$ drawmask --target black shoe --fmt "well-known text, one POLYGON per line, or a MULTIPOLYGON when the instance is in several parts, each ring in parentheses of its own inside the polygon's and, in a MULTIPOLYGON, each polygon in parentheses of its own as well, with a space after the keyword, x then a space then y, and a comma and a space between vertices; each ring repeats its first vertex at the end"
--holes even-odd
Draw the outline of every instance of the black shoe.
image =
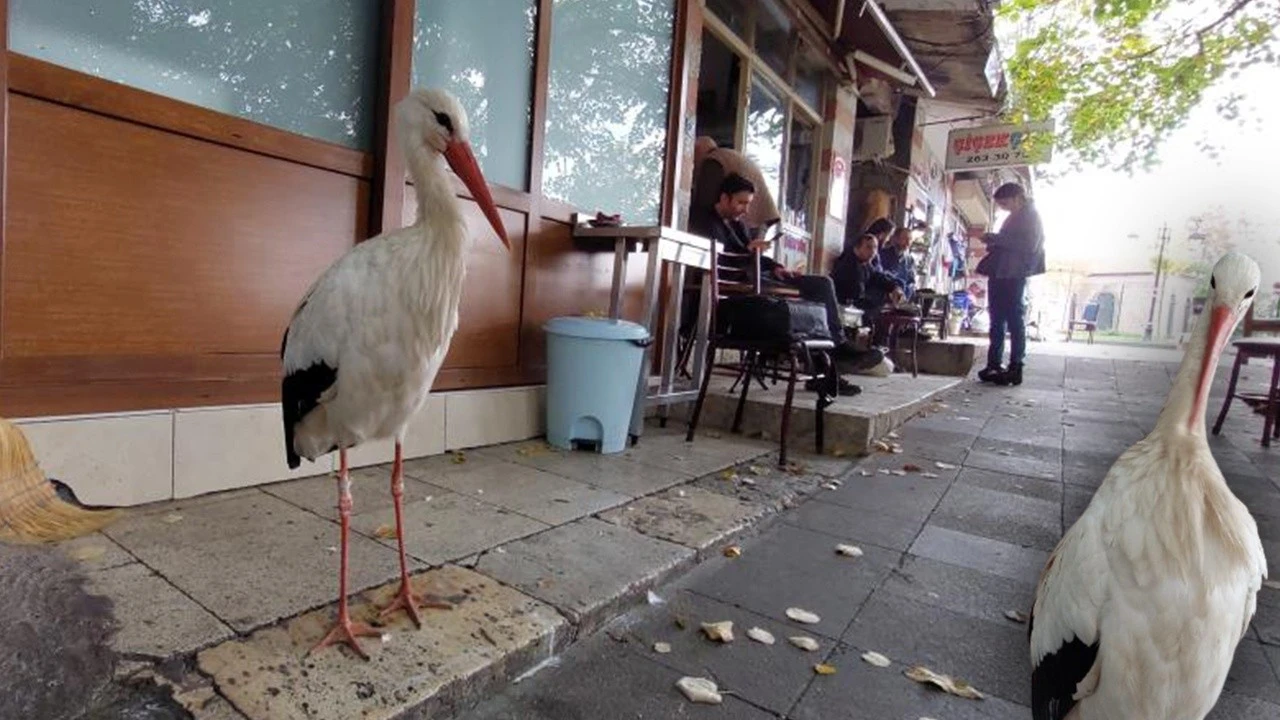
POLYGON ((1002 386, 1017 386, 1022 384, 1022 372, 1023 366, 1020 364, 1011 364, 1007 370, 994 379, 995 383, 1002 386))
POLYGON ((861 393, 861 387, 850 382, 841 376, 838 380, 837 387, 832 392, 831 381, 826 378, 820 380, 815 378, 807 381, 805 387, 806 391, 815 392, 819 392, 819 382, 825 383, 826 387, 826 395, 834 397, 850 397, 861 393))
POLYGON ((1005 373, 1004 369, 998 366, 989 366, 978 372, 978 377, 980 381, 993 383, 1005 373))

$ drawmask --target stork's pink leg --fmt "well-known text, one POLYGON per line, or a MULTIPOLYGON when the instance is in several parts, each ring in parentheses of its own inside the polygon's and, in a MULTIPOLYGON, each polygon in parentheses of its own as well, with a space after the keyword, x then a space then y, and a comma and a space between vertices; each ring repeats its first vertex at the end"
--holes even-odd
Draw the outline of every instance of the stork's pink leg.
POLYGON ((405 547, 402 504, 403 490, 403 462, 401 441, 396 440, 391 485, 397 530, 401 576, 401 586, 395 597, 382 611, 380 616, 383 620, 389 615, 401 609, 406 611, 417 627, 421 628, 422 622, 419 607, 425 607, 439 609, 452 609, 452 604, 433 596, 420 596, 414 593, 409 580, 405 547))
POLYGON ((339 606, 337 623, 321 641, 311 649, 311 653, 334 643, 346 644, 362 659, 368 660, 370 656, 358 645, 357 638, 363 636, 380 636, 381 632, 363 623, 353 623, 349 617, 347 594, 348 538, 352 501, 346 453, 344 449, 340 449, 339 492, 339 510, 341 530, 340 569, 340 587, 339 606))

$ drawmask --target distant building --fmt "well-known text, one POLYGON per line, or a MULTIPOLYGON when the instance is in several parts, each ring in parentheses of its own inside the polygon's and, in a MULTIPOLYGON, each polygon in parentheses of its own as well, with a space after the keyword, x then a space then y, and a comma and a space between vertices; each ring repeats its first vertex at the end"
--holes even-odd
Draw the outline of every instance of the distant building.
POLYGON ((1087 303, 1098 303, 1098 332, 1143 336, 1149 317, 1153 323, 1152 339, 1176 341, 1191 330, 1197 309, 1193 297, 1197 283, 1196 279, 1179 276, 1166 276, 1161 278, 1154 315, 1151 306, 1155 274, 1151 271, 1141 272, 1104 272, 1088 274, 1071 289, 1068 310, 1070 317, 1080 317, 1087 303))

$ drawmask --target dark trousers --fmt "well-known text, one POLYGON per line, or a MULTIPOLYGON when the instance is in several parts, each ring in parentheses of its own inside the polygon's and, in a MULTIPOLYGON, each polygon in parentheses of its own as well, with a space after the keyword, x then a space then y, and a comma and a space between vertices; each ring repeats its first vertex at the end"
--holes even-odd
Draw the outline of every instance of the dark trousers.
POLYGON ((989 338, 990 344, 988 354, 987 367, 993 368, 1001 366, 1004 351, 1006 329, 1011 338, 1010 365, 1022 365, 1025 359, 1026 343, 1025 308, 1024 300, 1027 278, 990 278, 988 282, 988 303, 990 322, 989 338))
POLYGON ((826 310, 828 329, 837 345, 843 342, 845 338, 834 284, 830 277, 821 275, 803 275, 794 277, 784 281, 771 278, 765 282, 792 287, 799 291, 802 299, 824 305, 826 310))

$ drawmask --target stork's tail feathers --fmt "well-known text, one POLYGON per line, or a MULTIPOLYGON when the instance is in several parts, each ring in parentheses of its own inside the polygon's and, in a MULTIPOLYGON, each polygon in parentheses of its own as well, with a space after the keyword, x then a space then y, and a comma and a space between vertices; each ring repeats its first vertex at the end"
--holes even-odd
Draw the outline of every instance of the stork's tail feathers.
POLYGON ((43 474, 26 438, 19 428, 6 420, 0 418, 0 541, 25 544, 55 542, 82 536, 98 530, 115 520, 119 515, 118 511, 86 509, 60 498, 55 487, 43 474))

